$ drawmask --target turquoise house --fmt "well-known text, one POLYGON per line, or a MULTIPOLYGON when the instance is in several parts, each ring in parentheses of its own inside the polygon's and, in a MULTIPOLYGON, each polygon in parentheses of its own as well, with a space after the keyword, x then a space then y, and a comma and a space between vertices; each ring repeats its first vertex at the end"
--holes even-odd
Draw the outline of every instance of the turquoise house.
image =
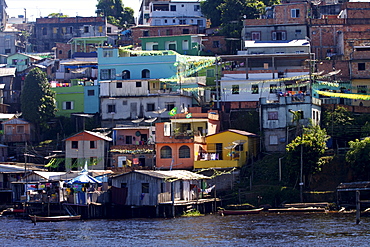
POLYGON ((99 85, 95 85, 94 84, 90 85, 85 85, 84 88, 84 113, 92 114, 99 113, 100 111, 99 91, 99 85))
POLYGON ((16 54, 9 55, 7 59, 7 67, 10 68, 16 68, 17 72, 18 72, 22 71, 26 69, 31 65, 43 59, 42 57, 36 56, 20 53, 14 53, 16 54))

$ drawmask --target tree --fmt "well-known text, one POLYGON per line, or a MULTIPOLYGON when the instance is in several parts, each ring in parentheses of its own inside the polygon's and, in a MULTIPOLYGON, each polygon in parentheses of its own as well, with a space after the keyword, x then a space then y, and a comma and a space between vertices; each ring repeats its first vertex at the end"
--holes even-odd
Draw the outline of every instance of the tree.
POLYGON ((124 7, 121 0, 98 0, 98 4, 96 5, 97 9, 96 12, 97 14, 106 16, 107 18, 108 23, 115 25, 119 27, 124 27, 128 24, 134 24, 134 11, 133 9, 128 7, 124 7))
POLYGON ((288 168, 287 166, 288 174, 288 181, 291 183, 295 183, 300 174, 301 166, 301 161, 302 155, 304 155, 303 168, 303 176, 311 175, 321 170, 321 168, 323 161, 322 157, 326 149, 326 141, 330 138, 327 134, 325 129, 321 129, 319 125, 311 125, 303 129, 303 132, 301 136, 297 136, 293 141, 286 146, 287 155, 286 153, 288 168))
POLYGON ((224 2, 224 0, 209 0, 201 2, 201 11, 204 16, 211 21, 211 27, 217 27, 221 25, 221 11, 218 7, 220 4, 224 2))
POLYGON ((50 89, 50 85, 47 79, 46 73, 42 72, 39 68, 33 68, 27 75, 25 79, 25 84, 22 91, 21 98, 21 106, 22 114, 23 118, 29 121, 35 125, 35 129, 37 138, 40 136, 41 130, 46 129, 49 127, 47 123, 49 120, 55 116, 56 109, 55 104, 55 93, 50 89))
POLYGON ((356 180, 369 180, 370 178, 370 138, 366 138, 362 140, 355 139, 357 140, 353 141, 349 142, 350 149, 346 154, 346 160, 350 165, 351 168, 353 172, 353 174, 356 180))
POLYGON ((354 140, 351 136, 353 121, 354 123, 354 119, 351 112, 348 111, 345 107, 341 106, 337 106, 333 111, 328 110, 324 111, 323 124, 332 138, 333 138, 333 143, 337 143, 337 146, 341 145, 345 145, 349 140, 354 140))
POLYGON ((55 18, 59 18, 70 17, 68 15, 64 15, 61 13, 51 13, 47 16, 50 17, 55 18))

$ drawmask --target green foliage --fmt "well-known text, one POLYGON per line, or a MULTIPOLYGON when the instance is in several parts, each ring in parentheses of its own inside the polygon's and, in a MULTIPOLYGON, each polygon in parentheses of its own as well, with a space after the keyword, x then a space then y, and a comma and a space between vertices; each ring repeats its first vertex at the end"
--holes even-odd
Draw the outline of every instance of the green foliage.
POLYGON ((334 140, 340 144, 346 143, 347 141, 351 140, 353 126, 354 120, 353 114, 346 109, 346 108, 341 106, 337 106, 333 111, 327 110, 324 111, 323 121, 323 125, 327 130, 330 135, 334 140))
POLYGON ((124 7, 121 0, 99 0, 97 5, 96 6, 97 8, 96 13, 107 17, 107 22, 111 24, 115 25, 119 27, 126 27, 127 24, 134 24, 134 11, 133 9, 128 7, 124 7))
POLYGON ((70 17, 68 15, 64 15, 61 13, 51 13, 47 16, 49 17, 56 18, 61 18, 70 17))
POLYGON ((346 160, 350 165, 351 168, 353 172, 354 177, 359 180, 367 180, 370 178, 369 173, 370 175, 370 138, 366 138, 362 140, 349 141, 350 150, 347 152, 346 156, 346 160))
POLYGON ((50 89, 50 85, 48 81, 45 73, 38 68, 33 68, 27 75, 25 79, 25 84, 22 91, 21 98, 21 107, 22 113, 22 117, 35 125, 38 136, 40 129, 48 129, 48 121, 55 116, 56 109, 55 104, 55 93, 50 89))
POLYGON ((320 126, 315 125, 311 125, 303 129, 303 135, 298 137, 286 146, 286 156, 288 167, 288 175, 289 173, 288 182, 290 183, 294 183, 299 175, 300 174, 301 160, 302 155, 304 155, 303 164, 303 175, 308 176, 320 171, 323 163, 323 156, 327 147, 326 142, 329 138, 327 134, 325 129, 321 129, 320 126))
POLYGON ((184 211, 182 215, 184 217, 190 217, 201 216, 205 216, 202 214, 197 210, 195 209, 189 209, 191 210, 184 211))
POLYGON ((207 18, 211 20, 211 27, 217 27, 221 25, 221 12, 218 7, 222 2, 223 4, 223 0, 209 0, 201 2, 201 10, 203 15, 207 18))

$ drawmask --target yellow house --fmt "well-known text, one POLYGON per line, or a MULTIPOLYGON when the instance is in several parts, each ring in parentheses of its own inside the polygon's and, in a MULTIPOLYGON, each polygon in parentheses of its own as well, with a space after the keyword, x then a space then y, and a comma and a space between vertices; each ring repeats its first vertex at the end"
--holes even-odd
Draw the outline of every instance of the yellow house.
POLYGON ((228 129, 228 130, 215 134, 206 137, 206 145, 198 147, 195 151, 194 169, 211 168, 223 168, 240 167, 247 163, 247 161, 258 154, 259 150, 259 136, 255 134, 244 131, 232 129, 228 129))

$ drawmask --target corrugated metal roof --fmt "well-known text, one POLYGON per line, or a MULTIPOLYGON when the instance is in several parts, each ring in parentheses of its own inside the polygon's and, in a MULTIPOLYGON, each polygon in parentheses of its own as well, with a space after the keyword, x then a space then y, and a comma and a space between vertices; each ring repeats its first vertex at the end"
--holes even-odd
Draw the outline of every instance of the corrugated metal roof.
POLYGON ((65 139, 62 141, 65 141, 75 136, 77 136, 84 132, 97 137, 104 140, 108 141, 112 141, 112 138, 111 138, 106 135, 99 132, 86 131, 86 130, 82 132, 80 132, 65 139))
POLYGON ((139 173, 153 177, 164 179, 173 179, 192 180, 206 179, 210 179, 212 178, 185 170, 180 170, 162 171, 142 170, 136 170, 132 172, 136 172, 139 173))
POLYGON ((0 68, 0 77, 11 76, 15 76, 16 68, 0 68))
POLYGON ((22 173, 26 170, 24 169, 26 168, 18 166, 14 165, 2 164, 0 164, 0 173, 22 173))

